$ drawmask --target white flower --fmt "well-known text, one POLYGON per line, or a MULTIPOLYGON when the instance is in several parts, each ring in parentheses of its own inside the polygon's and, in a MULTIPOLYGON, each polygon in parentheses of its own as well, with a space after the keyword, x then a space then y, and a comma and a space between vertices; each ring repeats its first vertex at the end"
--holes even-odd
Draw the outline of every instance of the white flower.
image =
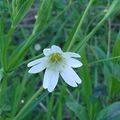
POLYGON ((23 104, 25 102, 22 98, 21 103, 23 104))
POLYGON ((39 18, 38 17, 38 15, 35 15, 35 19, 39 18))
POLYGON ((34 48, 37 52, 38 51, 41 49, 41 45, 37 43, 38 44, 35 44, 34 48))
POLYGON ((81 83, 81 80, 74 70, 71 68, 77 68, 82 66, 82 63, 76 59, 73 58, 79 58, 80 56, 79 54, 71 52, 63 52, 59 46, 54 45, 50 48, 47 48, 43 50, 45 57, 35 60, 29 63, 28 62, 28 67, 31 67, 29 71, 28 72, 33 74, 38 73, 46 69, 45 72, 43 82, 43 86, 46 90, 47 88, 49 92, 52 92, 56 86, 58 81, 59 75, 61 75, 64 81, 69 85, 73 87, 77 87, 78 86, 76 85, 81 83))

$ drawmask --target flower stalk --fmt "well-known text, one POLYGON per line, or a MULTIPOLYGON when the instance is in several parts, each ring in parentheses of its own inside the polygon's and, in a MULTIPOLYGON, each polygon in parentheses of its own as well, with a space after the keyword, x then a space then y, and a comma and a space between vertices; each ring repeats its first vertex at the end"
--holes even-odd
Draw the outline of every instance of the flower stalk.
POLYGON ((13 120, 19 120, 20 118, 18 117, 22 116, 22 115, 24 112, 35 99, 40 95, 43 90, 43 89, 42 85, 39 89, 31 98, 25 105, 19 112, 15 117, 13 120))
MULTIPOLYGON (((80 19, 78 23, 77 21, 77 27, 75 31, 73 29, 73 31, 70 32, 73 32, 74 31, 74 32, 72 37, 70 34, 70 38, 67 39, 71 41, 69 41, 65 44, 63 49, 65 50, 63 51, 69 51, 73 45, 75 41, 77 35, 80 30, 83 23, 90 8, 94 1, 95 0, 90 0, 88 5, 87 6, 87 7, 84 12, 82 16, 82 19, 80 15, 80 19), (68 43, 68 44, 67 45, 67 43, 68 43)), ((76 25, 75 24, 75 26, 76 26, 76 25)))

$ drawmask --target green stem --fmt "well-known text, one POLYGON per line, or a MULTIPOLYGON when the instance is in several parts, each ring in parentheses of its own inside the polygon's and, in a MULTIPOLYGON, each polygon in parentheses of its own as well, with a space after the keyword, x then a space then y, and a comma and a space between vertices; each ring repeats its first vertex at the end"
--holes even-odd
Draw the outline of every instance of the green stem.
POLYGON ((43 54, 41 54, 39 55, 34 57, 28 60, 27 60, 20 64, 9 70, 9 72, 15 71, 17 68, 25 64, 29 63, 29 62, 39 58, 43 57, 43 54))
POLYGON ((69 51, 74 43, 75 41, 75 39, 83 23, 88 12, 94 0, 90 0, 89 5, 88 3, 87 7, 84 12, 81 19, 80 20, 80 21, 74 34, 72 37, 71 41, 67 49, 65 50, 68 51, 69 51))
POLYGON ((82 48, 86 45, 87 42, 95 33, 104 22, 104 21, 107 19, 103 18, 92 31, 86 36, 80 44, 79 43, 75 50, 76 51, 78 51, 78 54, 80 52, 82 48))
POLYGON ((5 42, 1 53, 1 60, 2 66, 5 72, 7 71, 7 65, 6 52, 6 47, 5 42))
MULTIPOLYGON (((99 28, 109 17, 114 16, 117 12, 118 11, 120 10, 117 8, 120 8, 116 6, 119 6, 120 2, 119 0, 114 0, 110 7, 108 11, 103 18, 96 26, 83 40, 80 44, 79 43, 75 50, 76 51, 79 53, 84 46, 85 48, 86 43, 95 33, 99 28)), ((94 1, 95 0, 93 0, 93 1, 94 1)))
POLYGON ((11 43, 12 37, 15 29, 12 25, 10 29, 8 32, 7 39, 8 37, 7 46, 11 43))
POLYGON ((97 63, 110 61, 111 60, 120 59, 120 56, 115 56, 117 57, 114 57, 102 59, 95 61, 92 62, 88 64, 89 66, 93 65, 97 63))
MULTIPOLYGON (((111 45, 111 39, 112 27, 111 28, 112 25, 110 17, 108 20, 108 39, 107 52, 107 57, 111 56, 110 55, 111 45)), ((110 0, 108 0, 108 8, 110 5, 110 0)))
MULTIPOLYGON (((32 43, 35 38, 35 35, 31 34, 30 36, 23 46, 19 52, 18 50, 18 52, 14 58, 14 59, 9 62, 8 66, 8 70, 9 70, 15 67, 16 66, 18 65, 16 64, 20 64, 19 63, 23 58, 26 53, 26 52, 28 49, 28 48, 32 43)), ((11 58, 10 57, 10 59, 11 59, 11 58)))
POLYGON ((40 94, 43 90, 43 87, 40 87, 40 88, 31 98, 25 105, 19 112, 13 120, 19 120, 19 118, 24 112, 27 108, 27 106, 28 108, 30 104, 34 101, 36 97, 40 95, 40 94))
POLYGON ((15 93, 15 97, 13 101, 14 104, 13 105, 11 112, 11 118, 10 116, 11 120, 13 120, 14 117, 16 112, 16 109, 19 104, 23 94, 25 87, 25 85, 28 79, 27 80, 28 75, 28 71, 25 71, 25 73, 19 88, 20 90, 18 94, 18 92, 15 93), (18 95, 19 94, 19 97, 18 95))
POLYGON ((2 82, 0 86, 0 106, 4 103, 5 97, 6 92, 5 94, 6 91, 7 83, 8 78, 7 74, 4 73, 4 78, 3 76, 2 82))
POLYGON ((10 43, 12 39, 13 31, 14 33, 14 29, 15 28, 11 27, 8 33, 6 39, 5 37, 4 46, 2 50, 2 60, 3 68, 5 72, 8 70, 8 65, 7 62, 8 64, 7 57, 7 50, 10 43))

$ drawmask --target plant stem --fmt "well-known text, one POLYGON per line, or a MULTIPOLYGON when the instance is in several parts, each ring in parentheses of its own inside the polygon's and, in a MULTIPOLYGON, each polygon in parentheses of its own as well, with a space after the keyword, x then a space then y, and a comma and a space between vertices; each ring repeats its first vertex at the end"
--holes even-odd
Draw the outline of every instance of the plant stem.
POLYGON ((80 21, 74 34, 72 37, 71 41, 69 45, 66 50, 67 51, 69 51, 74 43, 75 41, 75 39, 83 23, 88 12, 94 0, 90 0, 89 5, 88 3, 87 7, 84 12, 81 19, 80 20, 80 21))
POLYGON ((12 37, 15 29, 12 25, 10 29, 9 29, 7 37, 8 39, 7 45, 9 45, 11 43, 12 37))
POLYGON ((5 72, 8 70, 8 65, 7 62, 8 64, 7 59, 7 50, 9 45, 11 41, 14 30, 14 29, 15 28, 11 27, 8 33, 6 39, 5 37, 4 46, 2 52, 2 60, 3 68, 5 72))
POLYGON ((83 40, 80 44, 79 43, 75 50, 76 51, 78 51, 78 54, 80 52, 82 48, 85 48, 83 47, 87 44, 86 43, 95 33, 104 22, 106 20, 105 17, 96 25, 96 26, 83 40))
POLYGON ((8 76, 5 72, 4 74, 4 78, 3 76, 2 82, 0 86, 0 106, 4 103, 5 97, 6 92, 5 94, 7 85, 8 76))
MULTIPOLYGON (((110 48, 111 44, 110 46, 111 42, 111 19, 109 17, 108 22, 108 40, 107 53, 107 57, 111 56, 110 55, 110 48)), ((110 5, 110 0, 108 0, 108 8, 110 5)))
POLYGON ((92 66, 93 65, 101 62, 105 62, 117 59, 120 59, 120 56, 117 56, 113 57, 102 59, 97 60, 92 62, 88 64, 88 66, 92 66))
POLYGON ((19 118, 22 114, 33 101, 33 99, 34 101, 36 97, 39 96, 43 89, 43 87, 40 87, 39 89, 31 98, 25 105, 19 112, 13 120, 19 120, 19 118))

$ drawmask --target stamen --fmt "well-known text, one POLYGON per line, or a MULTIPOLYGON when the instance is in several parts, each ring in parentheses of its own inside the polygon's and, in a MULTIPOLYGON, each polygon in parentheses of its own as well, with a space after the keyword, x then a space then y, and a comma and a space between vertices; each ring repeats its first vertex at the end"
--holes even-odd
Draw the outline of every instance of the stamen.
POLYGON ((56 62, 61 60, 62 58, 60 53, 54 53, 50 55, 50 59, 52 62, 56 62))

